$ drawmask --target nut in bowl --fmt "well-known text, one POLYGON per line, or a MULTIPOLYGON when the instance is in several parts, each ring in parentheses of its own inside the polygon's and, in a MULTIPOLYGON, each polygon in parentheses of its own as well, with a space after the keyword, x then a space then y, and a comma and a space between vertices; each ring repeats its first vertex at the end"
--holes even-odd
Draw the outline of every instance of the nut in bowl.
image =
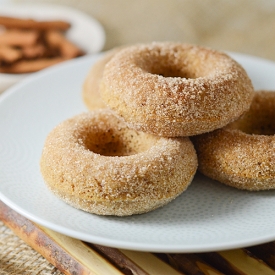
POLYGON ((0 16, 0 93, 27 76, 37 71, 69 59, 78 57, 87 54, 91 54, 99 52, 103 48, 105 41, 105 32, 101 25, 93 18, 81 12, 67 7, 56 5, 26 5, 8 5, 1 7, 0 16))

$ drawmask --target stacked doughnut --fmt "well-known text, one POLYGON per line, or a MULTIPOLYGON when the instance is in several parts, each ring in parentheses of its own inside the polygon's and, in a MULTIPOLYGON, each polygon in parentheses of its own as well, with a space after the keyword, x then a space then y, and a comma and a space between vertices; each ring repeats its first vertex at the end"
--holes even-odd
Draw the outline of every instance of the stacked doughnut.
POLYGON ((59 197, 72 206, 95 214, 123 216, 144 213, 165 205, 185 191, 191 182, 201 161, 196 152, 191 139, 212 133, 234 122, 249 110, 254 94, 253 86, 245 70, 234 60, 225 53, 194 45, 180 43, 163 42, 159 43, 140 44, 116 49, 105 54, 94 64, 85 80, 82 97, 90 111, 69 119, 56 126, 48 136, 43 149, 40 166, 42 174, 49 188, 59 197))
POLYGON ((216 130, 212 132, 196 136, 192 138, 198 155, 199 163, 199 170, 205 175, 235 188, 253 191, 275 189, 275 92, 271 91, 256 91, 250 109, 241 118, 220 129, 216 130))

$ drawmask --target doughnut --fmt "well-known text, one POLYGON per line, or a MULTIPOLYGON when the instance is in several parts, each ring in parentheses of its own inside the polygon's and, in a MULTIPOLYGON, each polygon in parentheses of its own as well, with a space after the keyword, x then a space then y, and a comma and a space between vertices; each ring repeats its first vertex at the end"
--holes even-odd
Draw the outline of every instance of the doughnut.
POLYGON ((152 42, 154 43, 133 45, 120 50, 105 66, 100 84, 100 94, 103 101, 119 116, 123 119, 128 126, 137 130, 165 137, 190 136, 208 132, 220 128, 233 121, 249 109, 252 100, 253 88, 251 81, 244 69, 239 64, 226 54, 218 51, 190 44, 167 42, 152 42))
POLYGON ((164 205, 171 201, 187 189, 192 180, 197 169, 197 156, 193 145, 188 137, 172 138, 160 137, 130 129, 108 109, 102 109, 79 114, 60 123, 49 133, 45 141, 40 161, 41 173, 47 186, 55 195, 68 204, 74 207, 94 214, 124 216, 148 212, 164 205))
POLYGON ((230 186, 240 189, 253 191, 262 190, 275 189, 275 92, 269 91, 256 91, 250 109, 242 117, 221 129, 216 130, 212 132, 192 137, 198 157, 199 165, 198 170, 203 174, 213 179, 230 186))
POLYGON ((82 98, 85 104, 88 108, 90 110, 105 108, 107 107, 106 105, 101 99, 99 91, 100 82, 102 77, 104 68, 106 64, 114 55, 117 52, 122 48, 118 47, 108 51, 103 54, 100 57, 93 65, 89 71, 84 81, 82 89, 82 98))

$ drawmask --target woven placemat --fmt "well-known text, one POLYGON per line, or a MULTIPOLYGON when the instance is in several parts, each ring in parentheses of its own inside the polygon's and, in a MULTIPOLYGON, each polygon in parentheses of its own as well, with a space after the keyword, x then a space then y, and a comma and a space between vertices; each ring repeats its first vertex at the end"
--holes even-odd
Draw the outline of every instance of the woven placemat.
POLYGON ((2 221, 0 221, 0 275, 39 275, 61 275, 63 274, 43 257, 29 246, 12 232, 9 228, 6 227, 2 221))

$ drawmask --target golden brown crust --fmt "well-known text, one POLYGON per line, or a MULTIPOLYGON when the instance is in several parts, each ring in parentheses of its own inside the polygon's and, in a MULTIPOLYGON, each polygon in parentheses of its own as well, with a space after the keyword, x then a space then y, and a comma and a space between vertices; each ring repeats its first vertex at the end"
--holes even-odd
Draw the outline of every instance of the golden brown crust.
POLYGON ((252 190, 262 190, 275 189, 275 119, 275 92, 267 91, 256 92, 250 109, 243 117, 227 126, 222 129, 217 130, 210 133, 197 136, 192 138, 198 155, 199 165, 199 171, 209 177, 231 186, 241 189, 252 190))
POLYGON ((192 142, 187 138, 163 138, 140 132, 127 128, 125 124, 116 118, 109 110, 105 109, 82 114, 67 120, 56 127, 48 136, 44 146, 40 164, 42 174, 49 188, 59 197, 69 204, 86 211, 102 215, 115 215, 122 216, 148 212, 169 202, 183 192, 188 186, 192 180, 197 168, 197 158, 192 142))
POLYGON ((251 82, 244 69, 235 61, 226 54, 206 48, 188 44, 163 42, 131 46, 121 50, 106 64, 101 82, 100 91, 102 99, 106 104, 125 120, 130 127, 146 132, 162 136, 189 136, 206 132, 222 127, 236 119, 249 108, 252 98, 253 88, 251 82))

